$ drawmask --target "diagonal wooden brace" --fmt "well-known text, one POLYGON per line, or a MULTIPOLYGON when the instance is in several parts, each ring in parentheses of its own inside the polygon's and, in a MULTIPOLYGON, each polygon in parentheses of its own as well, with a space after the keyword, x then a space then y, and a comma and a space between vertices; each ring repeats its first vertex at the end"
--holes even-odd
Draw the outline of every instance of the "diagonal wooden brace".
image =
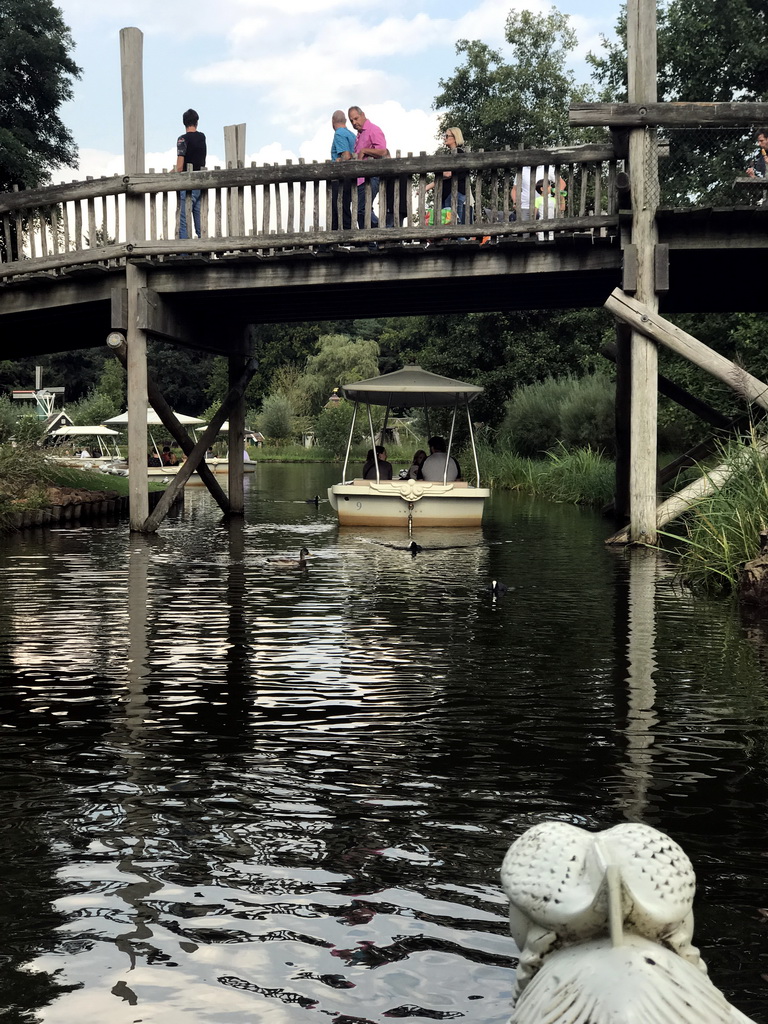
MULTIPOLYGON (((160 418, 163 424, 185 453, 188 461, 195 446, 194 442, 184 427, 178 420, 157 386, 149 376, 147 382, 147 395, 152 406, 160 418)), ((228 497, 221 487, 214 474, 203 460, 197 468, 200 476, 224 514, 229 514, 230 506, 228 497)), ((110 349, 125 367, 127 358, 127 349, 125 343, 120 347, 110 349)))
POLYGON ((660 316, 645 304, 626 295, 617 287, 605 303, 605 308, 643 335, 684 357, 736 391, 747 401, 768 410, 768 386, 732 361, 726 358, 660 316))
POLYGON ((242 397, 258 366, 258 360, 250 359, 239 378, 228 393, 224 401, 206 429, 169 485, 155 508, 145 521, 142 532, 154 532, 167 513, 179 492, 194 471, 205 466, 204 457, 208 448, 215 439, 232 408, 242 397))

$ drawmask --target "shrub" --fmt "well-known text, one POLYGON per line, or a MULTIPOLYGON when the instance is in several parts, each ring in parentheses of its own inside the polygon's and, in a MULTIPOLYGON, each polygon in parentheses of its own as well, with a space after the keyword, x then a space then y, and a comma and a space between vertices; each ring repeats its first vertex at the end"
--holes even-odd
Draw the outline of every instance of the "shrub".
MULTIPOLYGON (((341 401, 323 409, 315 419, 315 436, 319 446, 332 452, 337 457, 343 456, 347 446, 354 407, 353 402, 341 401)), ((355 442, 359 442, 361 438, 360 430, 356 430, 355 442)))
POLYGON ((612 453, 615 449, 614 430, 614 384, 610 378, 602 374, 594 374, 579 378, 569 376, 557 379, 551 377, 539 382, 518 389, 506 403, 506 414, 499 432, 500 445, 522 456, 536 457, 553 450, 559 445, 567 449, 588 447, 612 453))
POLYGON ((273 394, 265 397, 260 418, 260 430, 267 438, 280 442, 290 437, 293 430, 293 411, 290 401, 281 394, 273 394))

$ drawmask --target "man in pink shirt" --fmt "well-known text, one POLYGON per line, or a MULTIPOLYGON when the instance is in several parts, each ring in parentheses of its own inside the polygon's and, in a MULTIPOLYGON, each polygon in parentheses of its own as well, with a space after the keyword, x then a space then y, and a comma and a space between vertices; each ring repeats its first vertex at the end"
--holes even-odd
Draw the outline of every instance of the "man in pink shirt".
MULTIPOLYGON (((349 108, 348 114, 351 124, 358 134, 355 144, 355 157, 359 159, 378 159, 389 156, 384 134, 380 128, 368 120, 359 106, 353 106, 349 108)), ((365 224, 365 178, 359 177, 357 181, 357 215, 358 227, 362 229, 365 224)), ((376 198, 379 188, 379 179, 376 175, 369 179, 371 183, 371 203, 376 198)), ((378 217, 371 209, 371 227, 378 227, 378 217)))

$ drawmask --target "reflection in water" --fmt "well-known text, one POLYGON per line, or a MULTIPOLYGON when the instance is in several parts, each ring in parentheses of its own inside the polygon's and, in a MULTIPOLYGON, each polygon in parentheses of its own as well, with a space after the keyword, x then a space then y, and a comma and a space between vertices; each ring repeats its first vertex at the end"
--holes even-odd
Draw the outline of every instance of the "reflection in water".
POLYGON ((628 710, 626 731, 627 747, 627 764, 625 770, 629 785, 628 797, 624 808, 627 819, 631 821, 647 821, 647 793, 652 780, 652 751, 654 740, 653 728, 657 721, 654 709, 655 691, 653 675, 656 668, 655 647, 656 580, 661 556, 654 551, 636 549, 627 553, 629 566, 627 661, 628 710))
POLYGON ((601 828, 627 817, 648 820, 676 836, 696 862, 708 896, 696 933, 717 983, 760 1022, 764 936, 760 922, 766 815, 766 699, 763 672, 728 607, 696 604, 674 590, 663 564, 637 551, 620 558, 603 550, 604 522, 578 510, 496 496, 484 531, 433 531, 416 538, 424 550, 412 556, 396 531, 339 530, 326 503, 306 503, 337 475, 333 467, 262 466, 248 482, 247 519, 224 522, 204 492, 188 490, 185 509, 152 538, 130 537, 121 529, 73 529, 11 539, 1 548, 0 745, 7 771, 0 781, 0 826, 10 866, 0 908, 8 939, 0 966, 0 1008, 26 1023, 273 1021, 292 1024, 314 1013, 336 1023, 407 1018, 498 1024, 507 1020, 515 954, 497 871, 507 844, 530 824, 549 816, 601 828), (307 569, 287 572, 269 565, 269 555, 295 552, 304 543, 313 554, 307 569), (486 590, 493 577, 511 585, 500 599, 486 590))

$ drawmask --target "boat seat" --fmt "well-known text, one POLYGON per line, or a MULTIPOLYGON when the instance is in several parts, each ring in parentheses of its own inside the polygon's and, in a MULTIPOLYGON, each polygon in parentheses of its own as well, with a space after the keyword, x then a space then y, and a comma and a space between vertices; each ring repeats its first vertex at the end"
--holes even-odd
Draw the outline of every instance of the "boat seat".
MULTIPOLYGON (((433 482, 442 486, 442 481, 408 481, 397 479, 393 479, 389 481, 380 481, 383 483, 390 483, 394 485, 408 483, 417 483, 423 486, 429 487, 433 482)), ((376 479, 371 479, 355 478, 351 483, 358 486, 362 485, 366 486, 372 483, 376 483, 376 479)), ((467 481, 459 480, 447 482, 455 487, 465 488, 470 485, 467 481)))

